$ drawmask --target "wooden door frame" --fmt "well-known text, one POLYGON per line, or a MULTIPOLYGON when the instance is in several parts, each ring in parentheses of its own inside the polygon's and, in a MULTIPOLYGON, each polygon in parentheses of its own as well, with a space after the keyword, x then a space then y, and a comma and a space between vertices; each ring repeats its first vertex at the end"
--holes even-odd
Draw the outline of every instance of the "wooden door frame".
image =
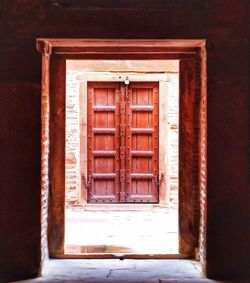
POLYGON ((200 248, 202 256, 201 261, 205 270, 206 266, 206 202, 200 202, 200 194, 206 201, 207 151, 207 113, 206 98, 207 94, 206 85, 206 41, 202 39, 192 40, 177 40, 155 39, 146 40, 110 39, 55 39, 39 38, 37 42, 37 49, 42 55, 42 131, 41 135, 42 145, 41 187, 42 207, 41 217, 42 225, 46 225, 46 203, 48 203, 48 236, 49 256, 54 257, 64 256, 65 168, 65 91, 66 59, 91 59, 95 60, 110 59, 128 60, 135 59, 180 60, 180 96, 179 171, 179 253, 192 257, 200 248))

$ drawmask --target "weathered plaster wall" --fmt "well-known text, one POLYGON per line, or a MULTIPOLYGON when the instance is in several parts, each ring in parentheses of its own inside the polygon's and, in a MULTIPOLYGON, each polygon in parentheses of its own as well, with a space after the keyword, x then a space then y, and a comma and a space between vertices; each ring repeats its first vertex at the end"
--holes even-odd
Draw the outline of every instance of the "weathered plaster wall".
POLYGON ((66 206, 69 207, 79 206, 81 202, 80 185, 80 122, 80 107, 79 103, 80 99, 79 95, 80 93, 80 81, 76 79, 80 74, 80 72, 75 70, 67 70, 66 81, 66 156, 65 167, 66 165, 65 174, 65 184, 66 194, 65 196, 66 206))
POLYGON ((247 123, 248 119, 248 70, 249 52, 247 39, 249 35, 249 0, 202 0, 186 1, 178 0, 152 1, 113 1, 43 0, 1 0, 0 5, 0 119, 0 242, 1 276, 16 278, 27 277, 37 274, 40 266, 40 171, 40 94, 41 58, 35 48, 35 38, 40 37, 132 38, 207 38, 208 88, 208 184, 206 244, 207 248, 207 271, 209 276, 231 276, 249 273, 249 249, 249 198, 247 153, 248 135, 247 123))

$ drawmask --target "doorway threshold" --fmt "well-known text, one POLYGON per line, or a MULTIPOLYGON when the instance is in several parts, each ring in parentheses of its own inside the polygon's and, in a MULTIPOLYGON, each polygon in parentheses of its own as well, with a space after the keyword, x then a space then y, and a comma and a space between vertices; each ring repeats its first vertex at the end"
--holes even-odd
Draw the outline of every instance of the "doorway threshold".
POLYGON ((128 259, 190 259, 190 255, 177 253, 175 254, 152 254, 126 253, 67 253, 63 254, 56 254, 51 256, 51 258, 60 259, 121 259, 119 260, 128 259))
POLYGON ((87 211, 96 211, 94 210, 101 211, 150 211, 153 209, 166 209, 167 207, 166 205, 158 204, 141 204, 143 203, 135 204, 131 204, 123 203, 125 204, 119 203, 121 204, 85 204, 84 208, 83 209, 87 211))

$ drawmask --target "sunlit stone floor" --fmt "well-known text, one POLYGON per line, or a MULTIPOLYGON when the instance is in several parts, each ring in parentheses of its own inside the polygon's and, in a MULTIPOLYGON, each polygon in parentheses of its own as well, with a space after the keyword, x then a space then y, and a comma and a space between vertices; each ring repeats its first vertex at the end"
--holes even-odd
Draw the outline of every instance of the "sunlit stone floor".
POLYGON ((63 260, 49 260, 46 265, 42 277, 18 282, 33 282, 50 283, 54 282, 61 283, 65 282, 78 283, 86 282, 93 283, 101 283, 105 282, 114 283, 192 283, 225 283, 229 282, 242 283, 249 283, 249 280, 219 281, 206 279, 201 274, 200 264, 198 262, 190 260, 135 260, 127 259, 123 260, 113 259, 92 260, 88 259, 71 259, 63 260))
POLYGON ((77 253, 81 252, 94 253, 123 253, 154 254, 174 254, 178 253, 178 215, 177 210, 169 210, 165 208, 155 208, 148 211, 90 211, 74 210, 66 209, 65 249, 66 253, 77 253))

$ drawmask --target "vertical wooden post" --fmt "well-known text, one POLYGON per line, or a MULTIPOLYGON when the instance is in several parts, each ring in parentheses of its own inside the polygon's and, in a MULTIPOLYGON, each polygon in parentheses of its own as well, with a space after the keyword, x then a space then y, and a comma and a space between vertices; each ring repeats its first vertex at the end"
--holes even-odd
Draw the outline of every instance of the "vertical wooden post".
POLYGON ((198 246, 199 236, 199 197, 198 174, 198 148, 199 126, 199 97, 200 85, 199 78, 200 74, 196 75, 197 68, 195 58, 180 60, 180 88, 179 133, 179 252, 186 255, 194 256, 195 250, 198 246))
POLYGON ((49 100, 49 79, 50 57, 49 46, 47 43, 43 46, 43 50, 39 50, 42 52, 42 74, 41 97, 41 261, 42 269, 44 262, 48 257, 48 242, 47 233, 48 225, 47 221, 48 213, 48 206, 49 184, 48 174, 49 162, 49 117, 50 113, 49 100))
POLYGON ((65 195, 65 97, 66 65, 66 60, 52 55, 51 57, 50 80, 50 132, 49 136, 50 140, 49 179, 49 216, 48 220, 49 228, 49 250, 51 258, 56 254, 64 254, 64 235, 65 195))
POLYGON ((200 257, 200 261, 202 266, 203 274, 206 274, 207 257, 206 246, 206 236, 207 214, 207 82, 206 59, 206 49, 204 44, 200 51, 200 56, 201 60, 200 65, 200 76, 201 80, 200 95, 201 96, 200 101, 200 111, 199 115, 200 119, 200 124, 199 147, 199 177, 200 199, 200 236, 199 243, 200 257))

